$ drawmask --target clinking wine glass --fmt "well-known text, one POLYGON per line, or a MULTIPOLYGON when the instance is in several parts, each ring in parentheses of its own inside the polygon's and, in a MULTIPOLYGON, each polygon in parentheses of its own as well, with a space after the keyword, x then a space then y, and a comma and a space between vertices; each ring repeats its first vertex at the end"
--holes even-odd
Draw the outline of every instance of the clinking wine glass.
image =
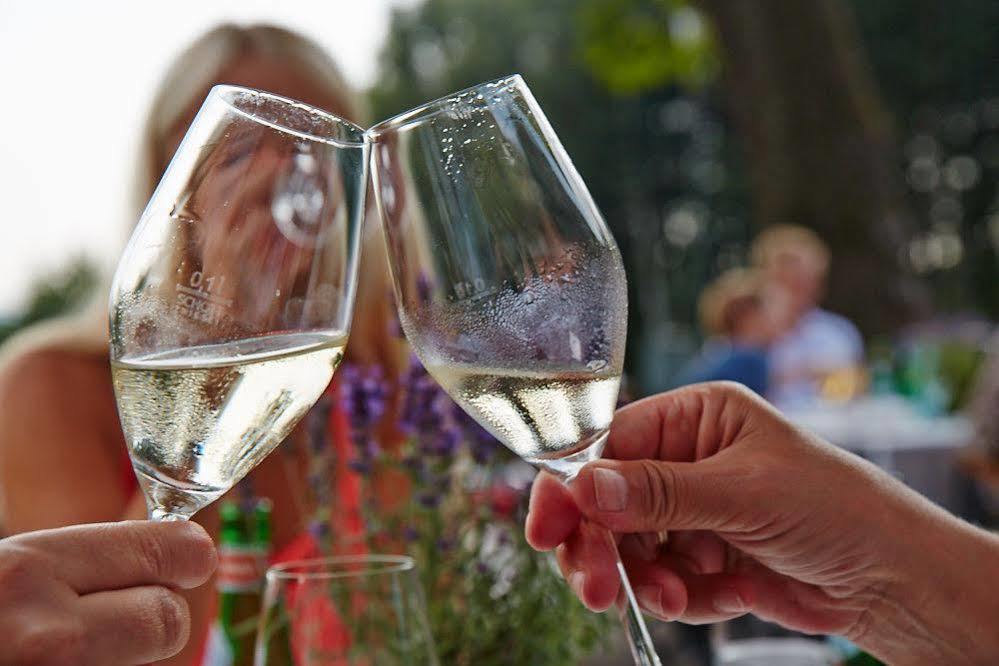
POLYGON ((203 104, 145 210, 119 262, 110 297, 110 354, 116 401, 134 469, 153 520, 184 520, 222 495, 275 448, 322 393, 342 357, 350 326, 366 186, 367 152, 361 127, 286 98, 234 86, 215 86, 203 104))
MULTIPOLYGON (((372 151, 373 188, 384 228, 402 327, 427 370, 465 411, 525 460, 569 482, 586 463, 601 457, 616 404, 624 356, 627 309, 626 280, 618 248, 582 181, 525 82, 517 75, 458 92, 380 123, 366 132, 372 151)), ((636 664, 660 664, 620 560, 619 564, 624 600, 620 608, 636 664)))

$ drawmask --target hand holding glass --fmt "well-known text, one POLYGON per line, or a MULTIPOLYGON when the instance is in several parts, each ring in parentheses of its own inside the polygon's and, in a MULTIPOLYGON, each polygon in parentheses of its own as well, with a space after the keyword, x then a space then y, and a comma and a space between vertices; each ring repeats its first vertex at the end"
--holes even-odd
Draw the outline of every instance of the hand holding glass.
POLYGON ((348 335, 355 288, 359 235, 366 187, 367 153, 361 128, 295 101, 243 88, 215 86, 196 117, 150 201, 118 265, 111 292, 110 321, 112 374, 119 412, 132 462, 153 520, 185 520, 224 493, 275 448, 325 389, 341 358, 348 335))

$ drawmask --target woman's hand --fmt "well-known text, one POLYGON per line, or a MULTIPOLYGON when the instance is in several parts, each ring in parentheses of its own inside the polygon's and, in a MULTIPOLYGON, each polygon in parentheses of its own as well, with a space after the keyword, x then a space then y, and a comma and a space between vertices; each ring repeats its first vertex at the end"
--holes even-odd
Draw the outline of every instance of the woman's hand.
POLYGON ((204 529, 193 523, 159 523, 133 521, 120 523, 91 524, 25 533, 0 541, 0 632, 3 636, 0 663, 20 666, 37 664, 130 665, 160 660, 175 654, 186 644, 191 627, 187 603, 174 589, 190 589, 204 583, 215 569, 217 557, 214 545, 204 529))
POLYGON ((564 575, 583 602, 593 610, 607 609, 620 593, 613 549, 589 521, 608 527, 619 536, 620 553, 640 603, 647 612, 661 619, 700 623, 724 620, 749 612, 799 631, 845 635, 883 658, 902 663, 972 663, 975 648, 999 659, 999 649, 978 633, 987 631, 994 642, 997 594, 975 596, 981 585, 965 573, 987 567, 999 575, 997 539, 954 519, 873 466, 793 427, 760 399, 733 384, 697 385, 646 399, 622 409, 615 419, 604 460, 588 465, 568 488, 546 474, 536 480, 526 530, 528 541, 539 550, 555 549, 564 575), (967 622, 954 622, 964 612, 967 622))

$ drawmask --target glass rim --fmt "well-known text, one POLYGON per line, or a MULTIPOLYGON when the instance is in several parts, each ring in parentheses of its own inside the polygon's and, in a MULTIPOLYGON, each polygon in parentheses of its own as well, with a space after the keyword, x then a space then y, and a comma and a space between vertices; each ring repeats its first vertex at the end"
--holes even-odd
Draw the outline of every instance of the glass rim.
POLYGON ((268 582, 290 580, 330 580, 361 577, 395 573, 402 573, 415 570, 415 560, 408 556, 384 555, 357 555, 353 556, 337 556, 297 560, 279 563, 268 568, 265 575, 268 582), (335 570, 339 566, 345 566, 352 564, 368 564, 368 567, 356 570, 335 570), (295 571, 296 568, 315 567, 316 570, 295 571))
POLYGON ((252 121, 306 140, 347 148, 362 148, 364 144, 365 130, 358 125, 337 115, 301 101, 254 88, 229 84, 217 84, 209 91, 209 97, 215 96, 236 113, 252 121), (246 94, 260 97, 299 109, 349 131, 351 138, 347 139, 320 136, 308 131, 277 122, 240 107, 230 96, 235 93, 246 94))
POLYGON ((476 84, 441 96, 383 120, 370 127, 364 134, 373 141, 377 141, 380 135, 390 132, 398 132, 439 114, 453 98, 462 96, 489 87, 511 83, 515 85, 527 85, 519 72, 476 84))

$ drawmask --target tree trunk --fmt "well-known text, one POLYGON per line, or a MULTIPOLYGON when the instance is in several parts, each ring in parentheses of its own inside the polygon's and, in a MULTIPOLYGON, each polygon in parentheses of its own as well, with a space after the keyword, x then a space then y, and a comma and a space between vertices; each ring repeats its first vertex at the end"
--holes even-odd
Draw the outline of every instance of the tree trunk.
POLYGON ((732 117, 743 140, 757 226, 785 223, 803 224, 817 231, 832 247, 833 261, 827 300, 829 307, 853 319, 867 333, 885 333, 925 312, 928 297, 924 286, 908 271, 906 257, 913 226, 902 184, 891 120, 883 108, 863 52, 852 14, 842 0, 699 0, 717 29, 732 117))

